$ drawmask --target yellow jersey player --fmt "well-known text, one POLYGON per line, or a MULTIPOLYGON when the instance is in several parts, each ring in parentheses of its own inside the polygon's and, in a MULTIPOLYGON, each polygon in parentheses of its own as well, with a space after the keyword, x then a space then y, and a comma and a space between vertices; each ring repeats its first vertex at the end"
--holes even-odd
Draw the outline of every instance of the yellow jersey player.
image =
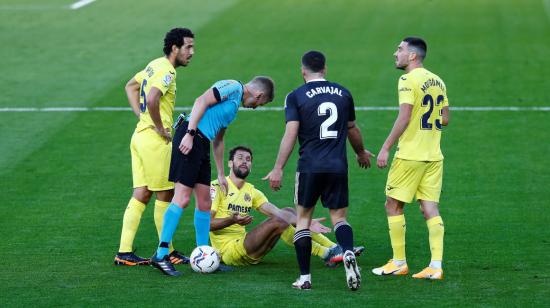
POLYGON ((399 101, 399 114, 391 131, 377 156, 377 165, 381 168, 386 167, 390 150, 396 141, 400 140, 389 172, 385 191, 387 197, 385 206, 388 220, 393 257, 386 265, 372 270, 375 275, 404 275, 408 274, 405 252, 405 236, 406 226, 403 208, 405 203, 410 203, 414 198, 419 201, 428 228, 431 253, 431 261, 428 267, 413 276, 412 278, 443 279, 442 265, 444 226, 438 207, 442 184, 443 166, 443 157, 440 147, 441 129, 449 123, 449 110, 445 84, 439 77, 423 67, 423 63, 427 50, 427 45, 421 38, 407 37, 399 45, 394 55, 396 59, 396 67, 406 72, 400 77, 398 85, 399 101))
MULTIPOLYGON (((130 148, 132 160, 133 194, 124 213, 122 231, 119 250, 113 262, 117 265, 149 265, 151 260, 135 255, 132 248, 134 239, 144 210, 154 191, 156 195, 154 217, 156 227, 159 234, 162 229, 163 217, 173 195, 174 183, 168 180, 172 146, 171 139, 171 131, 176 92, 176 68, 180 66, 187 66, 194 53, 194 35, 192 31, 186 28, 174 28, 167 33, 164 39, 164 56, 150 62, 145 69, 137 73, 127 84, 125 88, 129 103, 139 120, 131 140, 130 148)), ((188 258, 171 248, 170 261, 175 264, 188 263, 188 258)))
MULTIPOLYGON (((280 209, 269 202, 265 195, 245 180, 251 171, 253 157, 251 149, 244 146, 238 146, 230 150, 228 165, 231 174, 226 178, 228 185, 227 195, 223 193, 217 180, 212 182, 211 189, 212 206, 211 210, 210 237, 212 245, 220 254, 224 264, 238 266, 256 264, 272 249, 280 238, 290 246, 293 246, 293 237, 295 232, 296 214, 294 209, 290 208, 280 209), (245 227, 252 222, 253 218, 250 214, 252 210, 258 211, 269 217, 247 233, 245 227)), ((313 233, 312 254, 321 257, 327 266, 331 267, 342 261, 342 250, 340 246, 319 233, 331 231, 320 223, 321 219, 313 220, 312 227, 317 233, 313 233)), ((364 247, 355 247, 355 253, 359 254, 363 251, 364 247)))
POLYGON ((443 279, 443 270, 441 264, 443 257, 443 240, 444 228, 438 207, 443 175, 443 156, 440 149, 441 129, 449 123, 449 106, 445 84, 438 76, 424 68, 423 61, 426 56, 427 46, 425 41, 416 37, 407 37, 399 45, 395 53, 396 67, 406 72, 399 79, 398 89, 399 95, 399 114, 390 133, 378 155, 377 164, 380 169, 387 166, 389 153, 395 142, 400 139, 388 176, 386 187, 386 207, 393 257, 386 265, 372 270, 375 275, 406 275, 409 271, 405 255, 405 236, 406 226, 403 208, 405 203, 410 203, 414 198, 420 202, 420 207, 428 227, 432 257, 429 266, 412 277, 414 278, 443 279))

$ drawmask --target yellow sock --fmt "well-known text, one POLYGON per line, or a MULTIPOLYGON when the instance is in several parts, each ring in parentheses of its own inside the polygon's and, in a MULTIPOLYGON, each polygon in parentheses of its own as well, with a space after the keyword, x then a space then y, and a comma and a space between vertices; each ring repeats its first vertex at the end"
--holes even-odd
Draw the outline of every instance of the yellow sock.
MULTIPOLYGON (((291 225, 282 233, 280 238, 287 244, 290 246, 294 247, 294 243, 293 243, 295 231, 295 227, 291 225)), ((313 235, 314 233, 312 231, 312 252, 311 254, 316 256, 323 257, 325 256, 328 249, 315 241, 313 241, 313 235)), ((326 239, 329 241, 331 240, 326 239)))
POLYGON ((444 225, 441 216, 433 217, 426 221, 429 233, 429 240, 431 252, 431 261, 442 261, 443 250, 444 232, 444 225))
POLYGON ((333 242, 328 238, 322 234, 313 232, 311 232, 311 235, 312 241, 318 243, 318 244, 327 248, 329 248, 337 244, 333 242))
POLYGON ((294 239, 295 228, 291 225, 282 233, 280 238, 287 244, 290 246, 294 247, 293 239, 294 239))
MULTIPOLYGON (((154 217, 155 224, 157 231, 158 236, 160 241, 160 236, 162 229, 164 217, 164 215, 167 209, 171 202, 167 202, 159 200, 155 200, 154 217)), ((174 250, 172 242, 170 242, 169 247, 169 252, 171 252, 174 250)))
POLYGON ((406 260, 405 247, 405 242, 406 224, 404 215, 397 216, 389 216, 388 219, 389 231, 393 253, 393 260, 406 260))
POLYGON ((146 205, 134 198, 131 198, 125 211, 123 218, 123 222, 120 243, 119 252, 132 252, 133 242, 140 223, 141 218, 142 214, 145 209, 145 206, 146 205))

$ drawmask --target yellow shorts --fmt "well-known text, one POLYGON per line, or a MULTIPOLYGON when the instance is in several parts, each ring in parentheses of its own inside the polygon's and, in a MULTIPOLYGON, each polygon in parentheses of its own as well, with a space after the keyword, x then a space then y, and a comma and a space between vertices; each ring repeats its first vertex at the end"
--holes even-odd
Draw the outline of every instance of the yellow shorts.
POLYGON ((404 160, 397 158, 394 158, 389 172, 385 191, 387 196, 406 203, 410 203, 416 194, 416 200, 421 200, 439 202, 442 187, 443 165, 443 161, 435 161, 431 162, 404 160))
POLYGON ((246 234, 241 237, 230 240, 223 245, 219 252, 221 255, 222 262, 228 265, 237 266, 249 265, 254 264, 258 264, 262 258, 254 258, 248 255, 244 246, 244 241, 246 234))
POLYGON ((130 146, 132 162, 133 188, 147 186, 150 191, 160 191, 174 189, 174 183, 170 182, 168 178, 171 157, 172 143, 167 144, 153 129, 148 128, 138 132, 134 132, 132 137, 130 146))

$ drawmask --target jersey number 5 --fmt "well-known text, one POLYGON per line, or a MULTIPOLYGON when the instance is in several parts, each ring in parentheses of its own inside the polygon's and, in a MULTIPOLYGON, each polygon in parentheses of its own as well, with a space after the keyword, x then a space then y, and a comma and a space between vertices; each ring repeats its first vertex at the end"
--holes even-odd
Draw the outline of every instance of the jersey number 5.
POLYGON ((140 95, 143 99, 143 103, 140 104, 140 108, 141 112, 145 112, 146 110, 147 105, 146 100, 146 94, 144 90, 144 89, 147 84, 147 80, 145 79, 144 78, 140 87, 140 95))
POLYGON ((329 127, 335 123, 338 119, 338 115, 337 108, 335 104, 331 102, 324 102, 319 105, 318 110, 318 115, 323 116, 327 115, 327 110, 329 113, 329 117, 321 124, 320 129, 320 139, 332 139, 337 138, 338 132, 333 130, 329 130, 329 127))
MULTIPOLYGON (((428 94, 424 96, 422 103, 422 107, 429 107, 428 111, 423 114, 421 120, 421 129, 426 130, 431 130, 433 127, 432 123, 429 122, 430 117, 434 109, 434 101, 431 95, 428 94)), ((441 119, 442 111, 443 110, 439 109, 439 118, 435 119, 435 123, 436 129, 441 130, 442 126, 441 125, 441 119)), ((438 95, 435 102, 435 106, 440 106, 444 99, 444 95, 438 95)))

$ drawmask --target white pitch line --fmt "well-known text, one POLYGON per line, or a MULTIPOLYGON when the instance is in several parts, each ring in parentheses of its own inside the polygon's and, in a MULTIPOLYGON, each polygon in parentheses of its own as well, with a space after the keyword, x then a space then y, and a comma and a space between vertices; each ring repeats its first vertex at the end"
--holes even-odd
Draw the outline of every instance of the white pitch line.
POLYGON ((96 1, 97 0, 80 0, 70 5, 70 9, 75 10, 79 9, 96 1))
MULTIPOLYGON (((14 112, 82 112, 105 111, 125 111, 123 112, 131 111, 131 107, 5 107, 0 109, 0 113, 14 112)), ((532 106, 528 107, 512 106, 486 106, 470 107, 452 106, 450 110, 463 111, 510 111, 514 112, 531 111, 542 111, 546 112, 550 111, 550 106, 532 106)), ((355 111, 394 111, 398 110, 398 107, 392 106, 359 106, 355 107, 355 111)), ((284 107, 260 107, 254 110, 257 111, 283 111, 284 107)), ((192 107, 176 107, 175 111, 190 111, 192 107)), ((241 111, 251 111, 254 109, 244 108, 240 108, 241 111)))
POLYGON ((543 1, 543 5, 547 16, 549 19, 550 21, 550 0, 541 0, 543 1))

